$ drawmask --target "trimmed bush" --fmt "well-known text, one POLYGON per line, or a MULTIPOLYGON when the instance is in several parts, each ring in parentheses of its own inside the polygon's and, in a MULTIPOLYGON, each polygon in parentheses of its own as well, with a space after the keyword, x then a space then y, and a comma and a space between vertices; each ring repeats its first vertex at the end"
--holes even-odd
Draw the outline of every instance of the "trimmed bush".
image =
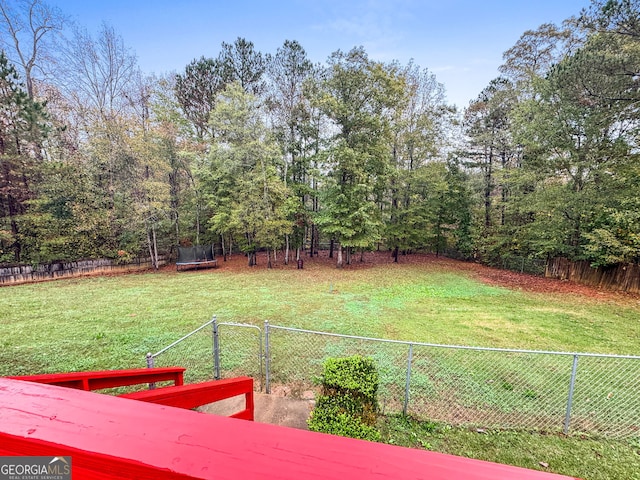
POLYGON ((317 400, 317 404, 308 422, 309 430, 374 441, 380 441, 380 433, 375 427, 378 408, 377 404, 378 374, 373 360, 359 356, 353 356, 344 358, 330 358, 325 361, 322 378, 322 393, 317 400))

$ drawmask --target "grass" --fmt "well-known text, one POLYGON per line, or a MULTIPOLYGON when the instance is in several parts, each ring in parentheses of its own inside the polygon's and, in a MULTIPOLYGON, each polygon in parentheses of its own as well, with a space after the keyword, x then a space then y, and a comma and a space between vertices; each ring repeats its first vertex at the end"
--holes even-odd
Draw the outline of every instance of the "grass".
POLYGON ((637 353, 637 340, 640 336, 640 305, 631 301, 624 303, 600 302, 583 297, 525 293, 481 284, 463 273, 446 271, 438 265, 380 265, 367 269, 339 271, 329 267, 283 270, 209 271, 88 278, 2 288, 0 292, 0 336, 3 348, 2 373, 11 373, 12 369, 31 370, 53 369, 55 365, 84 367, 87 362, 111 366, 129 364, 147 351, 162 346, 217 314, 221 320, 260 324, 267 319, 273 324, 351 334, 427 342, 486 346, 629 354, 637 353), (63 353, 64 361, 37 361, 38 356, 63 353), (92 351, 91 359, 86 358, 86 351, 92 351))
POLYGON ((502 463, 537 470, 557 473, 587 480, 640 480, 640 442, 602 441, 588 438, 570 437, 559 435, 542 435, 535 433, 453 428, 440 424, 429 422, 420 422, 405 416, 388 416, 382 418, 379 425, 385 442, 408 447, 424 449, 466 457, 502 463))
MULTIPOLYGON (((633 298, 609 297, 603 301, 579 295, 530 293, 487 285, 476 280, 472 274, 435 263, 386 265, 340 270, 307 260, 304 269, 222 269, 179 273, 168 272, 76 279, 0 288, 0 375, 8 375, 145 366, 145 353, 157 351, 216 315, 221 322, 242 322, 261 326, 266 319, 272 324, 339 333, 421 342, 514 348, 628 354, 637 354, 637 340, 640 336, 640 303, 633 298)), ((478 356, 478 369, 473 356, 453 351, 438 356, 426 349, 415 349, 411 390, 413 410, 429 417, 437 389, 453 391, 466 410, 509 414, 516 408, 525 413, 542 408, 555 411, 563 408, 569 368, 550 361, 543 370, 530 368, 527 358, 478 356), (540 382, 557 378, 557 384, 552 390, 540 382)), ((587 478, 635 478, 617 474, 616 459, 637 460, 631 444, 546 435, 500 432, 482 435, 464 430, 454 430, 442 438, 433 435, 421 440, 443 451, 535 468, 521 458, 531 450, 553 470, 587 478), (603 455, 599 464, 585 462, 589 475, 571 456, 593 447, 603 455), (559 461, 552 461, 542 453, 556 449, 559 461), (508 444, 510 453, 500 453, 500 446, 508 444), (600 471, 611 472, 608 477, 596 476, 600 471)), ((391 395, 402 398, 407 348, 364 345, 358 342, 287 339, 283 332, 274 331, 274 366, 300 375, 303 367, 285 362, 298 358, 319 368, 324 358, 368 349, 381 367, 382 387, 391 395)), ((620 380, 620 391, 600 393, 576 390, 577 410, 586 403, 588 416, 596 402, 616 406, 606 394, 633 395, 633 373, 620 380)), ((210 333, 203 331, 188 347, 209 359, 210 333)), ((223 357, 230 369, 243 369, 248 359, 223 347, 223 357)), ((580 360, 584 378, 603 370, 580 360)), ((248 332, 237 334, 244 346, 254 341, 248 332)), ((184 354, 175 349, 165 360, 170 363, 184 354)), ((397 404, 383 404, 388 411, 397 411, 397 404)), ((623 415, 629 412, 613 410, 609 413, 623 415)))

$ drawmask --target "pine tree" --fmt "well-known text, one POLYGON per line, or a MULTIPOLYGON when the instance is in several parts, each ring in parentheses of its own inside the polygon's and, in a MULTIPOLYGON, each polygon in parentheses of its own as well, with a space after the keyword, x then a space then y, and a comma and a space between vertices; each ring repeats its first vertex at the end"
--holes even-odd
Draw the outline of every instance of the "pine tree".
POLYGON ((4 54, 0 52, 0 261, 12 261, 19 262, 24 258, 27 241, 24 230, 25 216, 29 209, 29 201, 34 200, 41 173, 41 146, 46 134, 46 114, 43 105, 31 99, 20 82, 15 69, 8 61, 4 54))

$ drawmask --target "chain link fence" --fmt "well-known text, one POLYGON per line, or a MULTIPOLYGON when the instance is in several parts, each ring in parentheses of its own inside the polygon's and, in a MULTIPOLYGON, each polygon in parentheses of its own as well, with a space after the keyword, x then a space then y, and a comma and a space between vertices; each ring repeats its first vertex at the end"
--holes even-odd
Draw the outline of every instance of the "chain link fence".
POLYGON ((155 353, 148 353, 146 361, 148 367, 159 367, 180 366, 185 368, 184 383, 195 383, 214 379, 213 332, 213 325, 215 321, 215 316, 213 319, 155 353))
POLYGON ((262 391, 264 383, 263 358, 263 339, 262 330, 255 325, 236 323, 214 323, 216 339, 217 350, 214 350, 215 372, 215 379, 242 376, 251 376, 254 380, 254 390, 262 391))
POLYGON ((256 390, 270 392, 284 386, 292 396, 302 396, 309 391, 319 392, 319 381, 326 358, 361 355, 375 360, 380 379, 378 398, 382 414, 405 413, 420 419, 446 422, 450 425, 534 430, 547 432, 584 433, 616 438, 640 437, 640 357, 482 348, 407 342, 326 333, 271 325, 265 321, 264 331, 255 325, 232 323, 217 323, 215 316, 211 321, 147 358, 149 366, 185 366, 185 383, 245 375, 253 377, 256 390))
POLYGON ((546 260, 544 259, 520 256, 505 256, 494 260, 493 262, 487 262, 488 265, 500 268, 504 270, 509 270, 523 273, 527 273, 540 276, 544 276, 546 267, 546 260))
POLYGON ((254 380, 254 388, 260 391, 263 387, 263 348, 262 330, 254 325, 234 323, 218 323, 215 315, 211 320, 157 352, 147 354, 146 363, 149 368, 158 367, 180 366, 186 368, 184 379, 185 384, 239 376, 251 376, 254 380))
POLYGON ((286 384, 293 393, 316 389, 323 363, 329 357, 360 355, 372 358, 376 363, 380 377, 379 402, 383 413, 407 413, 417 418, 440 421, 459 426, 523 429, 549 432, 586 433, 617 438, 640 437, 640 357, 482 348, 403 342, 341 335, 266 325, 267 353, 267 393, 273 385, 286 384))

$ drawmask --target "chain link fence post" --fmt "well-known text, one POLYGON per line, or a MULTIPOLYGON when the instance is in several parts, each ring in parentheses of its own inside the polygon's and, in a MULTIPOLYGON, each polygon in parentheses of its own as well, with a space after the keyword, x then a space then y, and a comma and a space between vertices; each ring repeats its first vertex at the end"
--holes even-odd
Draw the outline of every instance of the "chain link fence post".
POLYGON ((577 373, 578 361, 579 356, 576 354, 573 358, 571 377, 569 387, 568 398, 565 417, 563 433, 566 435, 568 434, 570 424, 571 416, 571 411, 572 407, 575 383, 577 373))
POLYGON ((405 393, 403 409, 403 414, 407 416, 407 411, 409 400, 410 390, 411 374, 411 370, 413 355, 413 344, 410 343, 409 345, 407 365, 406 383, 405 386, 405 393))
POLYGON ((214 315, 212 321, 213 348, 214 375, 214 380, 220 380, 220 362, 219 339, 219 333, 217 321, 217 317, 218 316, 214 315))
POLYGON ((270 394, 270 347, 269 343, 270 341, 269 322, 265 321, 264 325, 265 333, 265 354, 264 358, 265 364, 265 390, 267 394, 270 394))
MULTIPOLYGON (((154 358, 151 352, 147 353, 146 358, 147 368, 154 368, 154 358)), ((149 383, 149 390, 155 389, 156 386, 155 383, 149 383)))

